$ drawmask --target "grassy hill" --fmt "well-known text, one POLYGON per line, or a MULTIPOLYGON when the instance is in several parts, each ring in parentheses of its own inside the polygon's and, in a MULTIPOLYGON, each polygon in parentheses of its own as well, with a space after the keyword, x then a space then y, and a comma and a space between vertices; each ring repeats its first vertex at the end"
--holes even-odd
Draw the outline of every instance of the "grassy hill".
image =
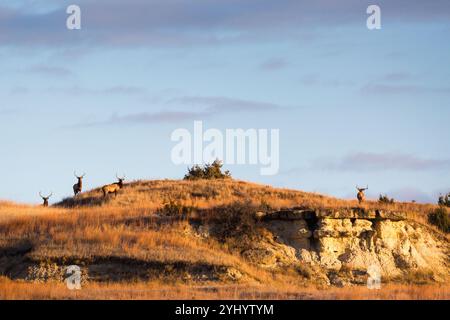
MULTIPOLYGON (((62 298, 182 298, 203 297, 285 298, 346 297, 346 293, 337 289, 321 290, 323 284, 315 268, 301 264, 272 269, 256 265, 243 255, 241 243, 254 241, 259 237, 266 237, 263 230, 254 224, 254 214, 259 211, 268 212, 291 207, 340 209, 358 207, 357 201, 348 201, 311 193, 284 189, 229 179, 221 180, 178 181, 171 180, 139 181, 126 184, 117 196, 103 197, 100 189, 95 189, 64 200, 48 208, 0 202, 0 275, 0 298, 29 297, 47 298, 51 297, 62 298), (64 275, 64 266, 77 264, 87 273, 83 280, 85 289, 75 292, 67 290, 62 282, 64 275), (213 237, 203 227, 206 223, 215 226, 213 237)), ((369 201, 359 207, 368 209, 379 208, 407 212, 408 218, 427 225, 426 213, 436 206, 405 203, 383 205, 369 201)), ((426 290, 420 290, 395 284, 393 288, 399 292, 429 293, 432 297, 446 295, 448 290, 442 287, 426 290)), ((363 288, 354 291, 354 296, 371 294, 363 288)))

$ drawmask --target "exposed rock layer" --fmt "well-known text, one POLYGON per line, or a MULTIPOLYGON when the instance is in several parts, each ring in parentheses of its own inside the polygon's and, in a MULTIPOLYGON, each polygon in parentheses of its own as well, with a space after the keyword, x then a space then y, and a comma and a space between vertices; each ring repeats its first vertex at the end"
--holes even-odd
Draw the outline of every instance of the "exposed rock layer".
POLYGON ((345 270, 355 273, 367 273, 368 269, 378 270, 381 276, 387 278, 399 278, 411 271, 416 271, 429 274, 434 281, 446 281, 449 276, 449 247, 447 239, 426 226, 407 220, 405 214, 398 212, 374 210, 367 210, 356 208, 343 210, 309 210, 297 209, 280 211, 267 214, 259 213, 257 217, 260 225, 271 233, 252 250, 258 250, 261 257, 259 264, 268 267, 276 267, 281 263, 293 263, 304 262, 321 267, 331 274, 345 270))

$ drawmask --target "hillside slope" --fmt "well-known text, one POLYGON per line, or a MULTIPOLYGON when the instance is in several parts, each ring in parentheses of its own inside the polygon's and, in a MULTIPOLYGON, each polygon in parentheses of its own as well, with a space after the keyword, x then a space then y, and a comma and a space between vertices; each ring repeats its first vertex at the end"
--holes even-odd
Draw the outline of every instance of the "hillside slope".
POLYGON ((359 206, 356 201, 347 201, 305 192, 273 188, 267 186, 228 179, 213 181, 139 181, 126 184, 116 197, 103 198, 99 188, 65 200, 49 208, 0 204, 0 274, 14 281, 49 282, 63 280, 66 266, 77 264, 83 270, 83 283, 129 283, 154 282, 189 285, 209 284, 222 285, 237 284, 294 287, 310 285, 329 286, 343 286, 365 284, 368 276, 367 269, 372 265, 379 267, 384 281, 429 283, 434 282, 446 283, 449 278, 449 242, 447 237, 426 223, 425 213, 435 206, 408 203, 388 205, 369 202, 359 206))

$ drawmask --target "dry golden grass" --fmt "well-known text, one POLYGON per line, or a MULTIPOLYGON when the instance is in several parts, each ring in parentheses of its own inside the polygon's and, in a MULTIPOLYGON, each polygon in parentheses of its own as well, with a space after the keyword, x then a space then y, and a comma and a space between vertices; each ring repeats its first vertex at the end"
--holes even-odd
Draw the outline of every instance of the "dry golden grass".
POLYGON ((160 282, 120 283, 91 283, 78 290, 69 290, 64 283, 34 283, 19 281, 13 281, 6 278, 0 278, 0 300, 35 299, 91 299, 110 300, 127 299, 176 300, 196 299, 209 300, 215 299, 226 300, 244 299, 248 300, 261 299, 302 299, 373 300, 450 300, 450 285, 426 285, 420 286, 386 284, 379 290, 371 290, 363 286, 344 288, 334 288, 322 289, 314 287, 285 286, 281 287, 262 285, 212 285, 198 286, 178 285, 172 286, 160 282))
MULTIPOLYGON (((328 196, 287 189, 274 188, 270 186, 229 179, 222 180, 201 180, 197 181, 171 180, 137 181, 126 185, 120 196, 116 199, 112 198, 104 203, 101 198, 101 190, 97 189, 81 194, 74 203, 70 201, 66 204, 83 206, 85 204, 97 204, 111 206, 156 209, 171 200, 175 200, 186 206, 191 206, 201 209, 206 209, 214 207, 232 204, 239 201, 247 201, 256 206, 263 204, 268 205, 274 209, 279 209, 285 207, 302 206, 310 208, 350 208, 359 206, 357 200, 343 200, 328 196)), ((383 208, 400 211, 421 213, 438 206, 427 204, 406 203, 380 204, 375 201, 368 201, 360 206, 366 208, 383 208)))
POLYGON ((141 210, 146 209, 150 214, 170 201, 175 201, 183 206, 201 209, 209 209, 233 204, 237 202, 246 202, 254 207, 267 206, 274 210, 293 207, 322 208, 338 209, 360 207, 368 209, 386 209, 400 211, 413 215, 417 214, 421 215, 437 207, 437 205, 398 202, 393 204, 381 204, 376 201, 368 201, 361 205, 355 200, 344 200, 319 194, 287 189, 281 189, 259 184, 229 179, 223 180, 201 180, 197 181, 171 180, 137 181, 127 184, 117 198, 111 197, 103 200, 100 188, 81 194, 74 199, 70 198, 50 208, 43 208, 39 206, 29 206, 0 201, 0 219, 6 219, 23 215, 41 215, 47 213, 68 213, 63 209, 80 210, 87 212, 101 211, 107 214, 113 212, 127 210, 141 210))
POLYGON ((270 283, 276 280, 271 273, 251 265, 244 261, 239 255, 229 252, 213 239, 201 240, 189 234, 189 224, 185 221, 174 221, 170 223, 156 224, 157 218, 144 209, 129 210, 122 208, 116 208, 109 210, 102 208, 73 209, 62 211, 52 208, 44 209, 48 214, 15 216, 11 219, 0 222, 0 248, 17 251, 25 245, 33 249, 26 255, 34 261, 38 262, 91 263, 97 260, 107 261, 117 259, 135 264, 150 263, 161 266, 180 263, 184 265, 220 267, 233 267, 244 273, 249 280, 256 279, 261 282, 270 283))
MULTIPOLYGON (((321 290, 314 288, 304 288, 298 275, 287 270, 283 273, 269 271, 249 264, 240 255, 213 239, 200 239, 192 235, 189 223, 179 217, 159 217, 158 212, 168 203, 175 203, 177 208, 187 208, 194 211, 205 211, 222 214, 219 208, 244 203, 246 208, 253 210, 275 210, 288 207, 327 208, 337 209, 358 207, 358 202, 338 199, 317 194, 271 187, 229 179, 217 181, 175 181, 171 180, 139 181, 127 184, 117 197, 102 198, 100 189, 96 189, 50 207, 21 205, 8 202, 0 202, 0 250, 16 250, 24 246, 30 248, 26 256, 36 262, 90 263, 100 259, 120 259, 134 263, 155 263, 162 266, 171 264, 200 265, 215 267, 233 267, 244 274, 244 285, 219 286, 213 282, 204 287, 196 287, 175 279, 168 286, 167 277, 146 282, 141 279, 131 283, 104 283, 90 282, 83 290, 75 292, 67 290, 64 284, 51 283, 41 284, 10 280, 4 277, 0 281, 0 299, 133 299, 158 299, 261 298, 282 299, 289 298, 376 299, 381 298, 448 299, 448 287, 432 287, 386 286, 382 291, 369 291, 363 288, 321 290)), ((361 207, 387 209, 406 212, 409 218, 427 224, 426 213, 437 206, 406 203, 398 203, 390 205, 381 205, 376 202, 367 202, 361 207)))
MULTIPOLYGON (((312 208, 348 208, 358 206, 357 201, 347 201, 320 195, 284 189, 277 189, 262 185, 233 180, 207 181, 179 181, 162 180, 158 181, 139 181, 126 185, 117 198, 111 197, 104 200, 99 189, 84 193, 75 199, 68 199, 55 206, 48 208, 0 203, 0 245, 13 245, 16 240, 26 240, 32 243, 34 248, 32 255, 36 259, 55 257, 71 257, 84 258, 92 256, 105 257, 112 255, 143 260, 172 261, 181 259, 192 262, 203 261, 213 264, 232 264, 229 257, 216 258, 212 251, 217 249, 217 243, 207 243, 183 236, 187 223, 178 222, 160 226, 155 213, 167 203, 174 200, 180 208, 186 207, 195 210, 208 210, 244 202, 250 209, 266 208, 275 209, 298 206, 312 208)), ((367 208, 386 208, 405 211, 419 222, 426 223, 425 212, 435 206, 406 203, 383 205, 373 202, 368 202, 362 205, 367 208)), ((211 210, 214 214, 218 211, 211 210)))
POLYGON ((361 205, 355 200, 344 200, 318 194, 286 189, 279 189, 264 185, 228 179, 223 180, 205 180, 195 181, 173 180, 138 181, 127 184, 117 197, 110 197, 104 199, 100 188, 81 194, 75 198, 66 199, 60 203, 49 208, 43 208, 39 206, 30 206, 15 204, 8 202, 0 202, 0 222, 23 217, 51 216, 58 217, 75 213, 83 213, 89 221, 100 216, 108 216, 114 219, 127 216, 150 216, 166 204, 171 202, 180 207, 188 208, 192 211, 213 209, 233 205, 237 203, 244 203, 249 207, 257 209, 276 210, 284 208, 303 207, 314 209, 345 209, 358 207, 368 209, 386 209, 405 213, 408 218, 423 224, 428 224, 427 213, 437 208, 437 205, 408 203, 381 204, 376 201, 368 201, 361 205))
POLYGON ((14 219, 28 216, 30 217, 45 216, 49 214, 61 214, 67 212, 65 209, 61 208, 57 209, 53 208, 45 208, 41 206, 20 205, 20 204, 9 203, 5 204, 4 202, 0 202, 0 223, 6 221, 14 219))

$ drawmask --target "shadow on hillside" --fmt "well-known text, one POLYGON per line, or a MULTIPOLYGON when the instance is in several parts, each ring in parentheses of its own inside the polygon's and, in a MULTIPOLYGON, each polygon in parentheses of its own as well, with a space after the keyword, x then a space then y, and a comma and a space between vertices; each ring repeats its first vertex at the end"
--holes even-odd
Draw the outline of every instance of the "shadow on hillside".
POLYGON ((99 196, 90 196, 88 197, 72 197, 63 199, 62 201, 54 205, 56 207, 71 208, 75 207, 92 206, 99 206, 107 202, 109 200, 99 196))
POLYGON ((31 241, 27 240, 21 240, 19 241, 18 241, 13 244, 6 247, 0 247, 0 256, 4 257, 11 256, 21 256, 26 254, 32 251, 33 249, 33 245, 31 241))
POLYGON ((63 270, 70 265, 78 265, 88 274, 91 281, 110 282, 137 281, 135 280, 146 281, 160 279, 164 279, 167 281, 184 281, 188 280, 203 281, 218 281, 222 275, 226 273, 228 266, 222 265, 216 265, 202 262, 176 261, 163 261, 139 259, 128 257, 119 257, 115 256, 105 257, 97 257, 84 258, 66 257, 49 259, 43 264, 39 261, 33 261, 34 265, 38 267, 43 271, 55 264, 63 270))
POLYGON ((6 276, 12 279, 18 279, 25 278, 27 274, 27 269, 30 264, 27 254, 33 250, 33 243, 28 240, 20 240, 6 246, 0 247, 0 275, 6 276))
POLYGON ((111 257, 104 259, 98 259, 88 267, 90 276, 98 281, 130 281, 138 279, 147 281, 151 280, 162 279, 174 281, 184 280, 207 281, 218 281, 227 268, 226 266, 215 265, 207 263, 182 261, 148 261, 137 259, 121 257, 111 257))

